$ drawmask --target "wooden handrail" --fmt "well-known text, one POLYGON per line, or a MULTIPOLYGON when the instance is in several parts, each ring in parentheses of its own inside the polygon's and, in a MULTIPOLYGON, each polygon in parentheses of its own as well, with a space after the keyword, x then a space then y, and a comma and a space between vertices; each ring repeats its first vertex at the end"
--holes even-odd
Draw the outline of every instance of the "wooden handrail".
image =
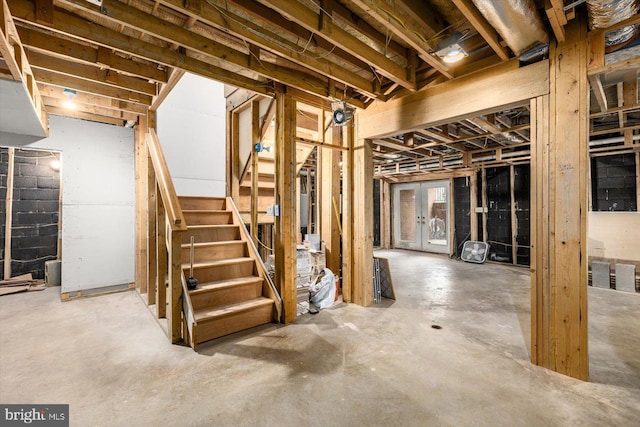
POLYGON ((146 136, 147 145, 155 172, 162 199, 166 210, 167 220, 171 227, 172 231, 186 230, 187 228, 174 185, 170 175, 164 154, 155 130, 150 129, 146 136))

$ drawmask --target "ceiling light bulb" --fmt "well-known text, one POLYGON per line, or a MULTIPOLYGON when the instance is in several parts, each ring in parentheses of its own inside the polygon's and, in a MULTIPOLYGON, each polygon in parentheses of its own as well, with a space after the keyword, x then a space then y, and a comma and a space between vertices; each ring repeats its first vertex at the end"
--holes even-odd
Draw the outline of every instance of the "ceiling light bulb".
POLYGON ((76 95, 76 91, 68 88, 65 88, 63 92, 67 99, 62 103, 63 106, 68 109, 76 109, 76 105, 73 101, 76 95))
POLYGON ((460 49, 452 49, 443 57, 443 61, 447 63, 453 63, 458 61, 465 57, 465 53, 460 49))
POLYGON ((66 108, 68 109, 75 110, 77 106, 74 102, 69 99, 65 100, 67 101, 63 101, 62 105, 66 108))

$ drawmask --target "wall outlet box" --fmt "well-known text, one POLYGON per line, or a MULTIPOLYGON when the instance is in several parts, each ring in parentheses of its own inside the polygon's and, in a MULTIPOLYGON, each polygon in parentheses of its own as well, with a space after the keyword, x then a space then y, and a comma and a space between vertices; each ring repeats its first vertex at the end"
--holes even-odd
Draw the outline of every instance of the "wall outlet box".
POLYGON ((266 215, 272 216, 276 216, 276 217, 280 216, 280 206, 278 205, 271 205, 267 207, 266 215))

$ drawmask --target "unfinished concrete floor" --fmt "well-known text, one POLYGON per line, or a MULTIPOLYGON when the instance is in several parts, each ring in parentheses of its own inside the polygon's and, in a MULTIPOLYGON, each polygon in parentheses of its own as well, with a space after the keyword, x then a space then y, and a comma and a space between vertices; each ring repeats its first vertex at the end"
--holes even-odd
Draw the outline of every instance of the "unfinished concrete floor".
POLYGON ((409 251, 384 251, 377 254, 389 258, 398 300, 367 308, 342 304, 314 315, 307 315, 290 325, 269 325, 203 345, 197 354, 189 348, 170 345, 164 333, 134 291, 60 303, 58 289, 0 297, 0 403, 70 403, 71 425, 140 426, 463 426, 640 426, 640 295, 589 288, 591 367, 592 382, 581 382, 529 364, 529 279, 528 270, 492 264, 476 265, 409 251))

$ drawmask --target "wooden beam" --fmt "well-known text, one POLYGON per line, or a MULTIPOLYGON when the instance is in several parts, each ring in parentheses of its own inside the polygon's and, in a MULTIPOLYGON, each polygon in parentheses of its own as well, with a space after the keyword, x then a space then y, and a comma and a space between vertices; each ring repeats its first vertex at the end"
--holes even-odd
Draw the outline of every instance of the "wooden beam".
POLYGON ((390 185, 387 180, 381 179, 380 182, 380 229, 381 233, 380 242, 381 249, 387 249, 391 248, 391 194, 390 185))
MULTIPOLYGON (((226 69, 230 67, 232 73, 237 66, 265 77, 321 96, 328 96, 326 83, 292 68, 286 68, 261 59, 258 55, 244 53, 176 25, 150 15, 138 9, 124 4, 117 0, 103 0, 102 6, 98 11, 88 7, 87 11, 102 17, 108 17, 112 22, 126 25, 168 42, 175 42, 186 48, 207 56, 210 62, 221 68, 226 69)), ((59 0, 63 3, 77 5, 78 0, 59 0)))
POLYGON ((146 157, 146 146, 145 137, 147 130, 147 118, 145 114, 134 129, 135 136, 134 145, 134 163, 135 185, 135 208, 136 212, 135 221, 135 282, 136 288, 140 294, 144 294, 148 292, 146 271, 147 261, 147 250, 146 239, 147 235, 146 220, 146 211, 147 207, 146 198, 146 184, 147 172, 144 166, 143 156, 146 157))
MULTIPOLYGON (((76 106, 75 110, 70 110, 70 112, 75 111, 94 115, 114 118, 127 121, 131 120, 136 121, 138 117, 138 114, 132 113, 118 109, 114 109, 79 103, 74 99, 76 106)), ((43 96, 42 99, 43 104, 46 108, 53 107, 60 109, 65 108, 64 101, 60 98, 52 98, 54 97, 43 96)))
MULTIPOLYGON (((326 259, 327 267, 338 276, 340 273, 340 236, 338 223, 340 219, 336 217, 334 206, 334 200, 337 205, 339 200, 340 188, 340 151, 329 148, 318 148, 318 166, 316 170, 318 173, 317 188, 318 200, 321 211, 318 219, 321 238, 326 244, 326 259)), ((342 131, 341 127, 332 126, 328 129, 326 137, 334 145, 342 144, 341 137, 342 131)))
POLYGON ((198 13, 184 9, 182 0, 161 0, 162 4, 193 17, 197 17, 202 22, 229 33, 259 47, 324 75, 354 88, 363 93, 375 98, 381 95, 374 93, 372 81, 361 77, 334 63, 325 58, 319 58, 305 53, 301 53, 298 45, 290 42, 286 39, 257 25, 253 22, 228 10, 222 12, 216 3, 201 3, 202 10, 198 13))
POLYGON ((51 29, 63 34, 89 41, 93 43, 164 65, 178 68, 234 86, 248 89, 258 93, 271 94, 272 90, 257 80, 232 73, 226 70, 208 63, 169 49, 129 37, 119 32, 93 24, 73 14, 58 8, 54 8, 54 23, 49 26, 42 26, 35 21, 32 3, 28 0, 8 0, 16 20, 41 26, 47 29, 51 29))
POLYGON ((501 108, 522 105, 532 97, 543 95, 549 92, 549 74, 548 61, 545 60, 519 69, 518 61, 512 61, 498 65, 473 75, 458 78, 405 97, 391 100, 384 103, 375 101, 366 110, 357 112, 360 126, 367 138, 385 137, 408 131, 445 124, 465 118, 472 114, 479 115, 495 112, 501 108), (509 85, 505 87, 504 81, 510 81, 509 85))
MULTIPOLYGON (((365 12, 397 37, 401 39, 417 52, 424 61, 447 78, 454 78, 445 63, 430 53, 435 50, 428 40, 444 30, 445 24, 439 14, 426 3, 412 0, 397 0, 393 8, 379 0, 352 0, 358 7, 362 8, 365 12), (418 21, 417 17, 424 18, 418 21)), ((415 73, 413 79, 415 80, 415 73)))
POLYGON ((157 270, 156 275, 158 286, 156 294, 156 309, 158 318, 166 318, 167 309, 166 287, 168 270, 167 262, 168 258, 166 228, 166 217, 165 210, 159 188, 156 186, 155 190, 156 196, 156 204, 157 202, 156 213, 157 217, 156 222, 156 233, 157 237, 156 254, 156 266, 157 270))
POLYGON ((6 280, 11 278, 11 271, 12 253, 11 249, 12 237, 13 190, 15 161, 15 147, 8 147, 8 158, 7 162, 8 166, 7 173, 7 179, 5 203, 5 219, 4 242, 4 267, 3 265, 4 274, 3 278, 6 280))
POLYGON ((34 76, 37 82, 60 87, 61 88, 68 88, 96 95, 100 95, 119 100, 145 105, 151 105, 151 96, 142 94, 128 90, 82 79, 42 69, 34 69, 34 76))
POLYGON ((551 84, 549 99, 539 98, 532 106, 532 119, 536 119, 536 128, 532 136, 532 146, 536 148, 536 155, 532 156, 532 212, 538 212, 532 222, 532 362, 563 374, 584 380, 588 379, 587 314, 587 231, 586 222, 588 206, 587 173, 589 168, 588 145, 587 37, 586 20, 578 17, 566 26, 567 42, 551 46, 550 58, 551 84))
POLYGON ((594 94, 601 112, 603 111, 607 111, 608 109, 606 94, 603 87, 600 75, 589 75, 588 78, 592 90, 594 94))
POLYGON ((510 200, 511 222, 511 237, 512 259, 512 263, 517 266, 518 239, 517 241, 518 233, 518 220, 516 211, 515 188, 515 168, 512 164, 509 169, 510 171, 510 200))
POLYGON ((488 22, 475 6, 471 0, 451 0, 454 4, 473 26, 489 45, 498 56, 504 61, 509 61, 509 54, 507 49, 503 47, 496 31, 488 22))
POLYGON ((297 263, 295 219, 296 193, 295 179, 296 173, 296 152, 294 140, 295 130, 295 103, 290 94, 286 93, 282 88, 276 92, 276 186, 276 204, 280 206, 280 216, 276 217, 276 236, 274 253, 276 265, 276 283, 279 288, 283 302, 284 314, 283 322, 288 323, 295 321, 297 317, 297 304, 296 285, 297 263))
MULTIPOLYGON (((148 146, 144 144, 143 160, 147 171, 145 192, 147 201, 146 212, 147 227, 146 231, 147 261, 145 266, 145 270, 148 289, 147 296, 147 305, 155 305, 158 299, 157 295, 160 287, 164 287, 164 275, 160 279, 157 275, 157 266, 158 260, 157 256, 158 250, 158 245, 166 245, 166 241, 161 241, 157 240, 157 232, 158 224, 156 224, 157 216, 157 202, 156 197, 157 181, 148 146)), ((155 116, 153 120, 155 126, 155 116)), ((159 225, 164 227, 164 224, 159 225)))
POLYGON ((251 152, 251 219, 250 226, 251 236, 256 247, 260 247, 258 237, 258 220, 259 206, 258 202, 259 198, 259 154, 254 148, 255 144, 262 141, 260 137, 260 100, 254 100, 251 104, 251 138, 250 142, 251 152))
MULTIPOLYGON (((98 95, 94 95, 81 92, 77 92, 74 98, 74 102, 79 105, 93 106, 116 111, 122 111, 124 119, 127 113, 132 113, 136 115, 146 114, 147 107, 143 105, 115 99, 98 95)), ((66 99, 63 93, 63 88, 39 83, 38 88, 44 99, 56 99, 60 103, 66 99)), ((57 104, 50 105, 61 106, 57 104)))
POLYGON ((469 176, 470 208, 470 240, 474 241, 478 241, 478 216, 476 212, 477 202, 477 173, 474 172, 469 176))
POLYGON ((398 83, 411 91, 416 91, 416 84, 407 77, 405 69, 379 52, 358 39, 337 25, 330 19, 323 20, 325 26, 319 30, 320 17, 312 10, 300 3, 287 0, 258 0, 263 4, 276 11, 288 19, 315 33, 373 67, 382 75, 398 83))
POLYGON ((126 120, 117 118, 79 111, 66 109, 64 108, 48 106, 45 110, 50 114, 81 119, 119 126, 124 126, 126 120))
MULTIPOLYGON (((545 0, 545 11, 555 36, 558 42, 565 42, 565 31, 563 22, 563 18, 565 17, 564 12, 558 13, 557 9, 552 6, 549 0, 545 0)), ((566 25, 566 17, 564 22, 566 25)))
POLYGON ((488 242, 487 215, 488 206, 487 193, 486 170, 484 166, 481 170, 481 188, 482 210, 482 218, 483 242, 488 242))
POLYGON ((170 266, 169 269, 169 291, 170 289, 168 320, 169 336, 172 343, 176 343, 181 341, 182 323, 181 315, 182 311, 182 276, 183 276, 181 255, 182 231, 172 231, 169 238, 170 244, 168 254, 170 266))
POLYGON ((354 227, 353 210, 353 151, 355 135, 354 127, 348 125, 343 127, 343 146, 348 149, 342 152, 342 249, 342 289, 344 302, 352 302, 353 299, 355 260, 353 249, 354 245, 353 231, 354 227))
POLYGON ((162 86, 159 92, 153 99, 150 109, 152 111, 157 111, 158 108, 181 79, 185 73, 185 71, 180 69, 173 69, 170 75, 168 82, 162 86))
POLYGON ((58 58, 53 57, 45 54, 27 49, 27 56, 33 68, 49 71, 98 83, 116 87, 152 96, 156 94, 156 87, 155 83, 150 83, 146 80, 121 74, 110 70, 102 70, 95 66, 87 65, 58 58))
POLYGON ((103 67, 133 75, 165 84, 168 80, 167 71, 160 69, 156 66, 149 65, 116 55, 109 49, 102 47, 95 47, 62 38, 50 33, 45 33, 29 28, 18 26, 18 32, 25 45, 33 50, 52 53, 89 64, 96 64, 103 67))
POLYGON ((43 23, 51 23, 53 19, 53 0, 35 0, 35 7, 36 21, 43 23))

